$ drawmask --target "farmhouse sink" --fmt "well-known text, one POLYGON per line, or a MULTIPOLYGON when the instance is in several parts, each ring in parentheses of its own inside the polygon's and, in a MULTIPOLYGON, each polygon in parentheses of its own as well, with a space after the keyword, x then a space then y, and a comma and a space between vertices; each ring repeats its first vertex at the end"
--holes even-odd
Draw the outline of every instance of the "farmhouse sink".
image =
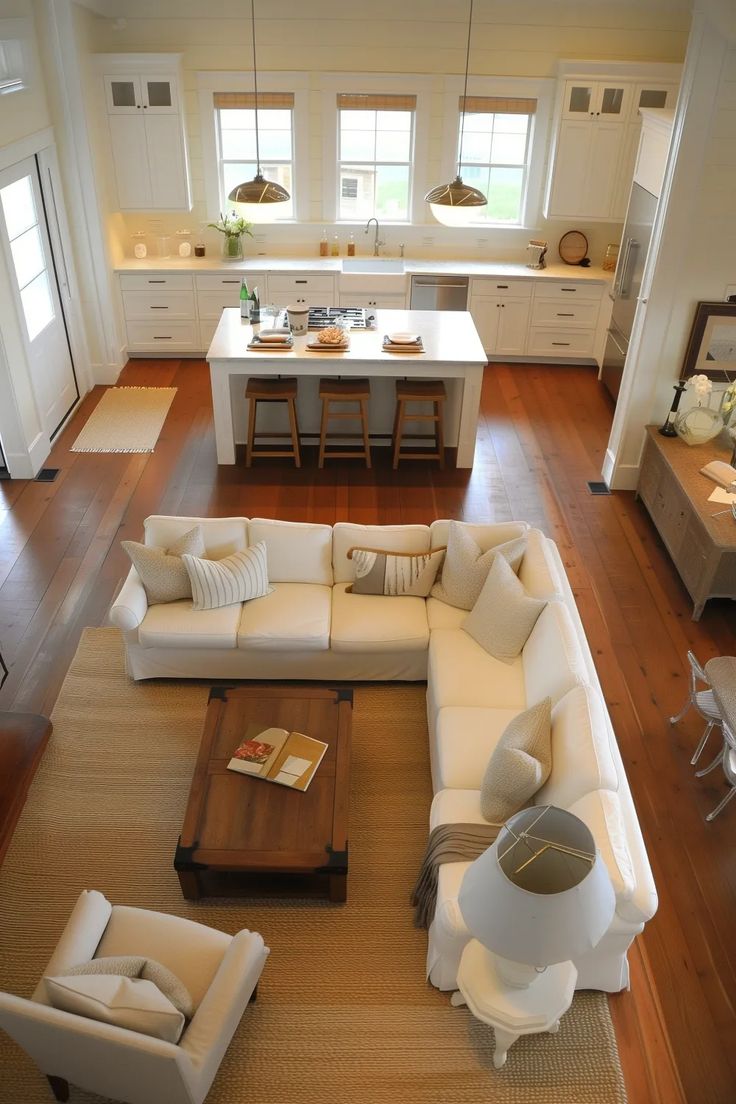
POLYGON ((342 260, 342 271, 346 273, 404 273, 404 260, 399 258, 365 257, 367 258, 350 258, 342 260))

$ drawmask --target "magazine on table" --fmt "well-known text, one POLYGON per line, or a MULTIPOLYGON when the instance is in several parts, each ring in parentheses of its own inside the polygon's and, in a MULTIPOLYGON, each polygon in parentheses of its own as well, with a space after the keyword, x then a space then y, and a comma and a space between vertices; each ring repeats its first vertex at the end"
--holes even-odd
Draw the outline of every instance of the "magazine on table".
POLYGON ((228 769, 303 791, 307 789, 327 749, 328 744, 296 731, 289 732, 283 728, 266 726, 252 722, 246 731, 245 740, 236 748, 228 765, 228 769))

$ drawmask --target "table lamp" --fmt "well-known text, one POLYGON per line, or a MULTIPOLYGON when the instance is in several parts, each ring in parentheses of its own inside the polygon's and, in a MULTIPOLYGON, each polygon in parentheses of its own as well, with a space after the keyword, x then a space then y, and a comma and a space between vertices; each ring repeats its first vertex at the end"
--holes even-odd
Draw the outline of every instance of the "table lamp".
POLYGON ((525 988, 546 966, 576 958, 594 948, 610 925, 615 909, 615 897, 610 878, 587 826, 573 814, 554 806, 536 806, 521 810, 507 821, 493 844, 468 867, 459 892, 459 907, 471 935, 496 956, 496 968, 504 983, 515 988, 525 988))

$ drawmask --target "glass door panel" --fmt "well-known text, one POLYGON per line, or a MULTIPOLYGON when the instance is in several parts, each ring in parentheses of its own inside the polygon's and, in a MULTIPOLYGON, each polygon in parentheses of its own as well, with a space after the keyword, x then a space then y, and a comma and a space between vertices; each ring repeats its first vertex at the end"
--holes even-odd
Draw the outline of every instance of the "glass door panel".
POLYGON ((0 190, 0 198, 13 261, 13 265, 29 341, 33 341, 56 316, 47 271, 48 263, 42 248, 39 224, 39 214, 34 195, 32 177, 27 175, 0 190), (31 225, 19 231, 19 227, 25 227, 29 219, 33 220, 31 225))

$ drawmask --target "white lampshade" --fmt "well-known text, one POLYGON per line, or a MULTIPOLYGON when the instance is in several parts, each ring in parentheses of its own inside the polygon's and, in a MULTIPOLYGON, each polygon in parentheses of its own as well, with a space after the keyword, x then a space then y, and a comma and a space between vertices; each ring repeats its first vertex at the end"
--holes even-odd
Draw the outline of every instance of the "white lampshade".
POLYGON ((496 841, 466 871, 459 894, 460 910, 471 934, 487 948, 503 958, 541 968, 578 957, 594 948, 607 930, 614 915, 615 897, 610 879, 587 826, 574 815, 553 806, 535 806, 515 814, 501 830, 496 841))

